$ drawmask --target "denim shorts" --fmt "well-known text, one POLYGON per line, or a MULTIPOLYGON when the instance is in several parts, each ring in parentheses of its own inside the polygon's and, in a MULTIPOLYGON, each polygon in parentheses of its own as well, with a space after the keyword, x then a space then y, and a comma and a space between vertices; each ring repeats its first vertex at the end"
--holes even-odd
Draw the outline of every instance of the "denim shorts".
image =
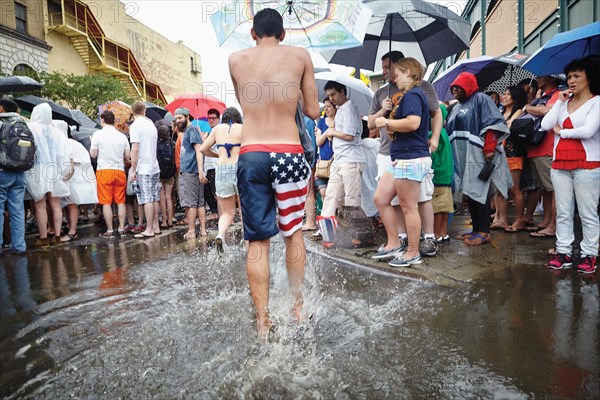
POLYGON ((216 196, 223 198, 228 198, 233 196, 238 193, 237 184, 237 163, 228 163, 224 164, 219 164, 216 168, 215 182, 216 192, 216 196))
POLYGON ((388 170, 388 172, 392 173, 395 179, 405 179, 420 182, 422 182, 430 172, 432 163, 431 157, 430 156, 412 159, 404 159, 394 160, 388 170))

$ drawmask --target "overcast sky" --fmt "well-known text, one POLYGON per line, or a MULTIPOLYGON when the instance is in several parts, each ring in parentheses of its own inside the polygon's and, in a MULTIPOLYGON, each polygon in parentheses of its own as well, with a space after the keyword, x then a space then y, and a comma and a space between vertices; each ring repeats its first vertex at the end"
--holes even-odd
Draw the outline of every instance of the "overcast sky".
MULTIPOLYGON (((126 6, 126 10, 128 14, 172 41, 182 40, 185 45, 201 55, 202 65, 202 77, 206 88, 206 92, 224 101, 229 105, 234 105, 235 99, 232 94, 233 88, 229 75, 227 62, 230 51, 220 48, 209 17, 226 1, 198 0, 175 1, 153 0, 139 0, 131 1, 121 0, 126 6)), ((450 9, 456 12, 462 9, 466 0, 454 0, 450 1, 440 0, 439 3, 447 5, 450 9)), ((316 66, 328 66, 325 61, 319 54, 313 54, 313 61, 316 66)), ((346 71, 345 67, 331 66, 332 70, 342 72, 346 71)))

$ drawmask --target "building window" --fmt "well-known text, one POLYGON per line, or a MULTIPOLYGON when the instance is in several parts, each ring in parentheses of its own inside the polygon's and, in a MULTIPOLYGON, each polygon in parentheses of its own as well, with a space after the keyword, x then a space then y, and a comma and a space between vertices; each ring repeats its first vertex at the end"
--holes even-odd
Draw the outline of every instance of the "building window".
POLYGON ((15 7, 16 30, 19 32, 27 34, 27 7, 17 2, 14 3, 15 7))

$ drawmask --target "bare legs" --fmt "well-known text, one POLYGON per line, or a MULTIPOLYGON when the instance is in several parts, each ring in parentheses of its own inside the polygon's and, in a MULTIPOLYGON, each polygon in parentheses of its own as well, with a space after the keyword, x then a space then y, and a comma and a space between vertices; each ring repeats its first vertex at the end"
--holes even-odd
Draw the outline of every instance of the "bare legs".
POLYGON ((172 198, 172 193, 173 185, 165 182, 162 186, 160 194, 160 209, 162 217, 162 227, 167 228, 172 225, 172 221, 174 214, 172 198))
POLYGON ((188 208, 187 212, 188 232, 184 236, 185 239, 191 239, 196 237, 195 232, 195 228, 196 218, 198 218, 200 223, 200 236, 207 236, 206 225, 206 210, 203 206, 196 208, 188 208))
POLYGON ((224 198, 219 198, 220 203, 222 212, 219 218, 218 225, 218 237, 223 238, 225 237, 227 230, 232 223, 234 219, 236 207, 236 200, 237 196, 235 195, 230 197, 224 198))
POLYGON ((150 202, 152 203, 147 203, 143 205, 145 215, 147 224, 146 229, 143 234, 150 236, 160 232, 160 229, 158 219, 159 206, 158 202, 150 202))
MULTIPOLYGON (((269 290, 269 280, 270 276, 269 265, 269 252, 270 242, 268 238, 267 240, 250 241, 247 256, 247 274, 251 294, 256 310, 258 336, 265 339, 272 324, 269 316, 268 310, 269 290)), ((296 321, 302 321, 302 311, 303 301, 300 288, 304 280, 304 274, 306 258, 306 252, 302 235, 301 230, 298 230, 285 239, 286 245, 286 260, 288 275, 288 280, 290 288, 295 300, 293 310, 293 314, 296 321)))

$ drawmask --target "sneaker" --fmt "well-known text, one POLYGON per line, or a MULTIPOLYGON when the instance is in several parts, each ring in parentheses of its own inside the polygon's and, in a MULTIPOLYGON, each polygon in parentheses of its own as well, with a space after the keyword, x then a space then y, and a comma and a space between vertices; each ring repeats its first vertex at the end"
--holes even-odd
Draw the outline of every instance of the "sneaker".
POLYGON ((590 256, 586 256, 583 260, 577 267, 577 272, 580 274, 591 274, 595 273, 596 269, 596 257, 590 256))
POLYGON ((112 231, 110 232, 107 231, 99 235, 100 238, 114 238, 115 236, 115 231, 112 231))
POLYGON ((385 250, 385 245, 381 245, 378 250, 371 258, 375 260, 389 260, 393 259, 397 256, 399 255, 402 250, 402 246, 387 250, 385 250))
POLYGON ((131 233, 132 233, 135 226, 130 224, 125 225, 123 232, 126 234, 131 233))
POLYGON ((405 258, 405 253, 402 253, 387 264, 393 267, 405 267, 409 266, 413 264, 421 264, 422 262, 422 258, 420 254, 419 254, 414 257, 409 259, 405 258))
POLYGON ((555 254, 553 257, 546 265, 547 268, 555 270, 568 269, 572 267, 572 260, 570 255, 564 254, 562 254, 558 253, 560 254, 555 254))
POLYGON ((223 243, 223 239, 219 236, 217 236, 215 240, 215 242, 216 248, 218 253, 224 253, 223 243))
POLYGON ((438 250, 438 243, 435 238, 424 238, 420 243, 419 249, 421 254, 425 256, 432 257, 436 255, 438 250))
POLYGON ((447 235, 443 237, 441 236, 436 240, 438 244, 448 243, 450 242, 450 238, 449 235, 447 235))

